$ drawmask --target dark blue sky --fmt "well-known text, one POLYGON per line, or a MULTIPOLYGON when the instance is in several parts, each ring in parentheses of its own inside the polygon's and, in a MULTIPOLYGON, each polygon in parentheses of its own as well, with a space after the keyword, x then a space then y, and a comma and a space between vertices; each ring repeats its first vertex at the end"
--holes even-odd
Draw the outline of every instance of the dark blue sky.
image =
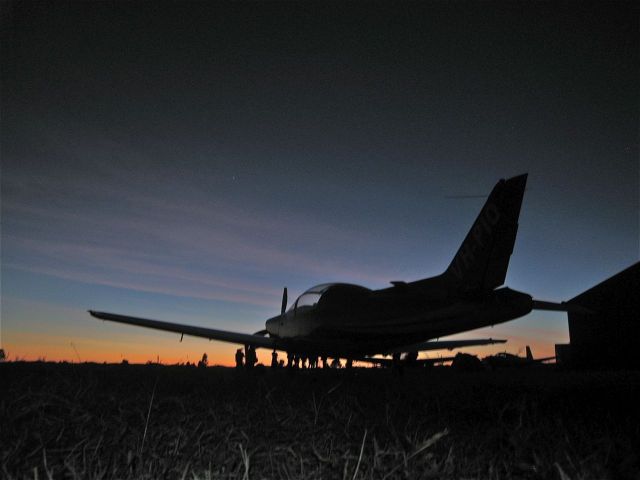
MULTIPOLYGON (((148 5, 123 3, 28 5, 3 5, 2 170, 2 341, 10 352, 71 357, 70 340, 89 354, 106 338, 114 344, 139 338, 121 351, 155 351, 145 343, 162 341, 164 334, 126 330, 95 323, 83 311, 95 308, 246 331, 261 329, 264 318, 278 312, 282 285, 287 285, 293 297, 316 282, 345 281, 378 288, 390 280, 412 280, 440 273, 448 264, 482 205, 483 198, 448 198, 453 195, 487 194, 498 179, 526 172, 530 174, 507 285, 545 299, 565 300, 639 259, 638 83, 638 9, 631 3, 608 3, 601 6, 526 4, 285 4, 148 5), (45 331, 51 340, 34 340, 45 331)), ((562 317, 534 314, 497 333, 551 344, 566 337, 562 317)))

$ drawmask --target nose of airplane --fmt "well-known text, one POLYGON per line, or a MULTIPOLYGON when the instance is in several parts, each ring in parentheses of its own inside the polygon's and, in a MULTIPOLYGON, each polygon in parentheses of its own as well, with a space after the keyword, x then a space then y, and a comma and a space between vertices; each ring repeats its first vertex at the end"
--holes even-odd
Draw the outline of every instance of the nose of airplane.
POLYGON ((265 323, 266 330, 268 331, 271 336, 278 336, 279 330, 279 322, 281 318, 280 314, 278 316, 268 319, 265 323))

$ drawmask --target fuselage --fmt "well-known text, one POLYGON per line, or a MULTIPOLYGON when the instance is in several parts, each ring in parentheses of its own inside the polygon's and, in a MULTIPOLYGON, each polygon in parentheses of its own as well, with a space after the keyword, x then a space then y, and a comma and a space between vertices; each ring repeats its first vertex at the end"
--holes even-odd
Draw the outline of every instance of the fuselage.
POLYGON ((384 352, 389 349, 504 322, 526 315, 532 308, 532 299, 530 295, 507 288, 502 288, 486 292, 463 292, 452 288, 442 276, 411 283, 398 282, 392 287, 380 290, 371 290, 360 286, 348 284, 326 284, 311 288, 301 295, 284 314, 269 319, 266 323, 266 328, 272 338, 293 339, 305 352, 331 355, 354 354, 370 355, 384 352))

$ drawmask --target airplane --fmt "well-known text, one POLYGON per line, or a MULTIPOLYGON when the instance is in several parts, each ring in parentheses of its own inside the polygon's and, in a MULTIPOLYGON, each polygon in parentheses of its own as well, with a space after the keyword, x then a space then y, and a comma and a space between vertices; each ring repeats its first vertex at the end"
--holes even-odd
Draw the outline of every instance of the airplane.
POLYGON ((238 344, 252 347, 283 351, 293 354, 312 355, 335 358, 367 359, 377 355, 457 348, 506 342, 497 339, 433 340, 451 335, 505 322, 524 316, 534 309, 566 311, 581 308, 574 305, 534 300, 531 295, 503 286, 516 237, 521 206, 527 180, 527 173, 507 179, 499 179, 447 269, 440 275, 415 281, 390 281, 391 287, 375 290, 349 283, 326 283, 309 288, 287 309, 287 287, 284 288, 280 314, 266 320, 265 329, 253 334, 242 333, 89 310, 92 316, 100 319, 238 344))
POLYGON ((545 357, 534 359, 530 348, 527 344, 526 349, 526 356, 523 357, 505 352, 502 352, 483 358, 482 362, 490 368, 494 369, 498 368, 519 367, 527 367, 544 363, 555 359, 555 356, 545 357))

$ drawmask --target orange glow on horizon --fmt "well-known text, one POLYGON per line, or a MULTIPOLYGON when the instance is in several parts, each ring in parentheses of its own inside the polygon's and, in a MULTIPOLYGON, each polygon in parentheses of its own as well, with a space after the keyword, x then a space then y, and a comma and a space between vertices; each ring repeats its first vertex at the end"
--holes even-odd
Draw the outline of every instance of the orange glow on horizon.
MULTIPOLYGON (((4 347, 8 361, 22 360, 27 361, 43 360, 57 362, 67 361, 73 363, 83 362, 108 363, 120 363, 125 359, 132 364, 144 364, 149 362, 170 365, 198 362, 202 357, 203 353, 207 353, 209 366, 235 366, 234 355, 236 350, 242 346, 217 342, 181 343, 173 341, 169 344, 141 345, 114 344, 113 342, 88 341, 75 343, 68 341, 60 342, 52 341, 51 337, 34 334, 21 334, 17 342, 5 342, 4 347)), ((442 350, 422 352, 419 358, 453 357, 459 352, 475 354, 481 358, 501 352, 506 352, 525 356, 525 346, 529 345, 535 358, 555 356, 555 344, 539 341, 523 341, 523 339, 512 339, 508 343, 457 349, 452 351, 442 350)), ((258 363, 269 366, 271 361, 271 351, 264 349, 257 349, 258 363)), ((286 353, 278 351, 279 359, 286 360, 286 353)), ((360 366, 366 366, 361 362, 356 362, 360 366)))
MULTIPOLYGON (((203 353, 207 353, 209 365, 234 366, 234 353, 239 346, 201 340, 177 342, 172 337, 165 342, 133 343, 119 343, 90 339, 73 339, 29 333, 18 333, 3 341, 3 347, 9 361, 21 360, 28 361, 43 360, 57 362, 65 361, 70 362, 120 363, 125 359, 130 363, 143 364, 149 362, 167 364, 197 363, 202 357, 203 353)), ((257 350, 258 360, 263 363, 270 360, 270 352, 263 350, 257 350)))

